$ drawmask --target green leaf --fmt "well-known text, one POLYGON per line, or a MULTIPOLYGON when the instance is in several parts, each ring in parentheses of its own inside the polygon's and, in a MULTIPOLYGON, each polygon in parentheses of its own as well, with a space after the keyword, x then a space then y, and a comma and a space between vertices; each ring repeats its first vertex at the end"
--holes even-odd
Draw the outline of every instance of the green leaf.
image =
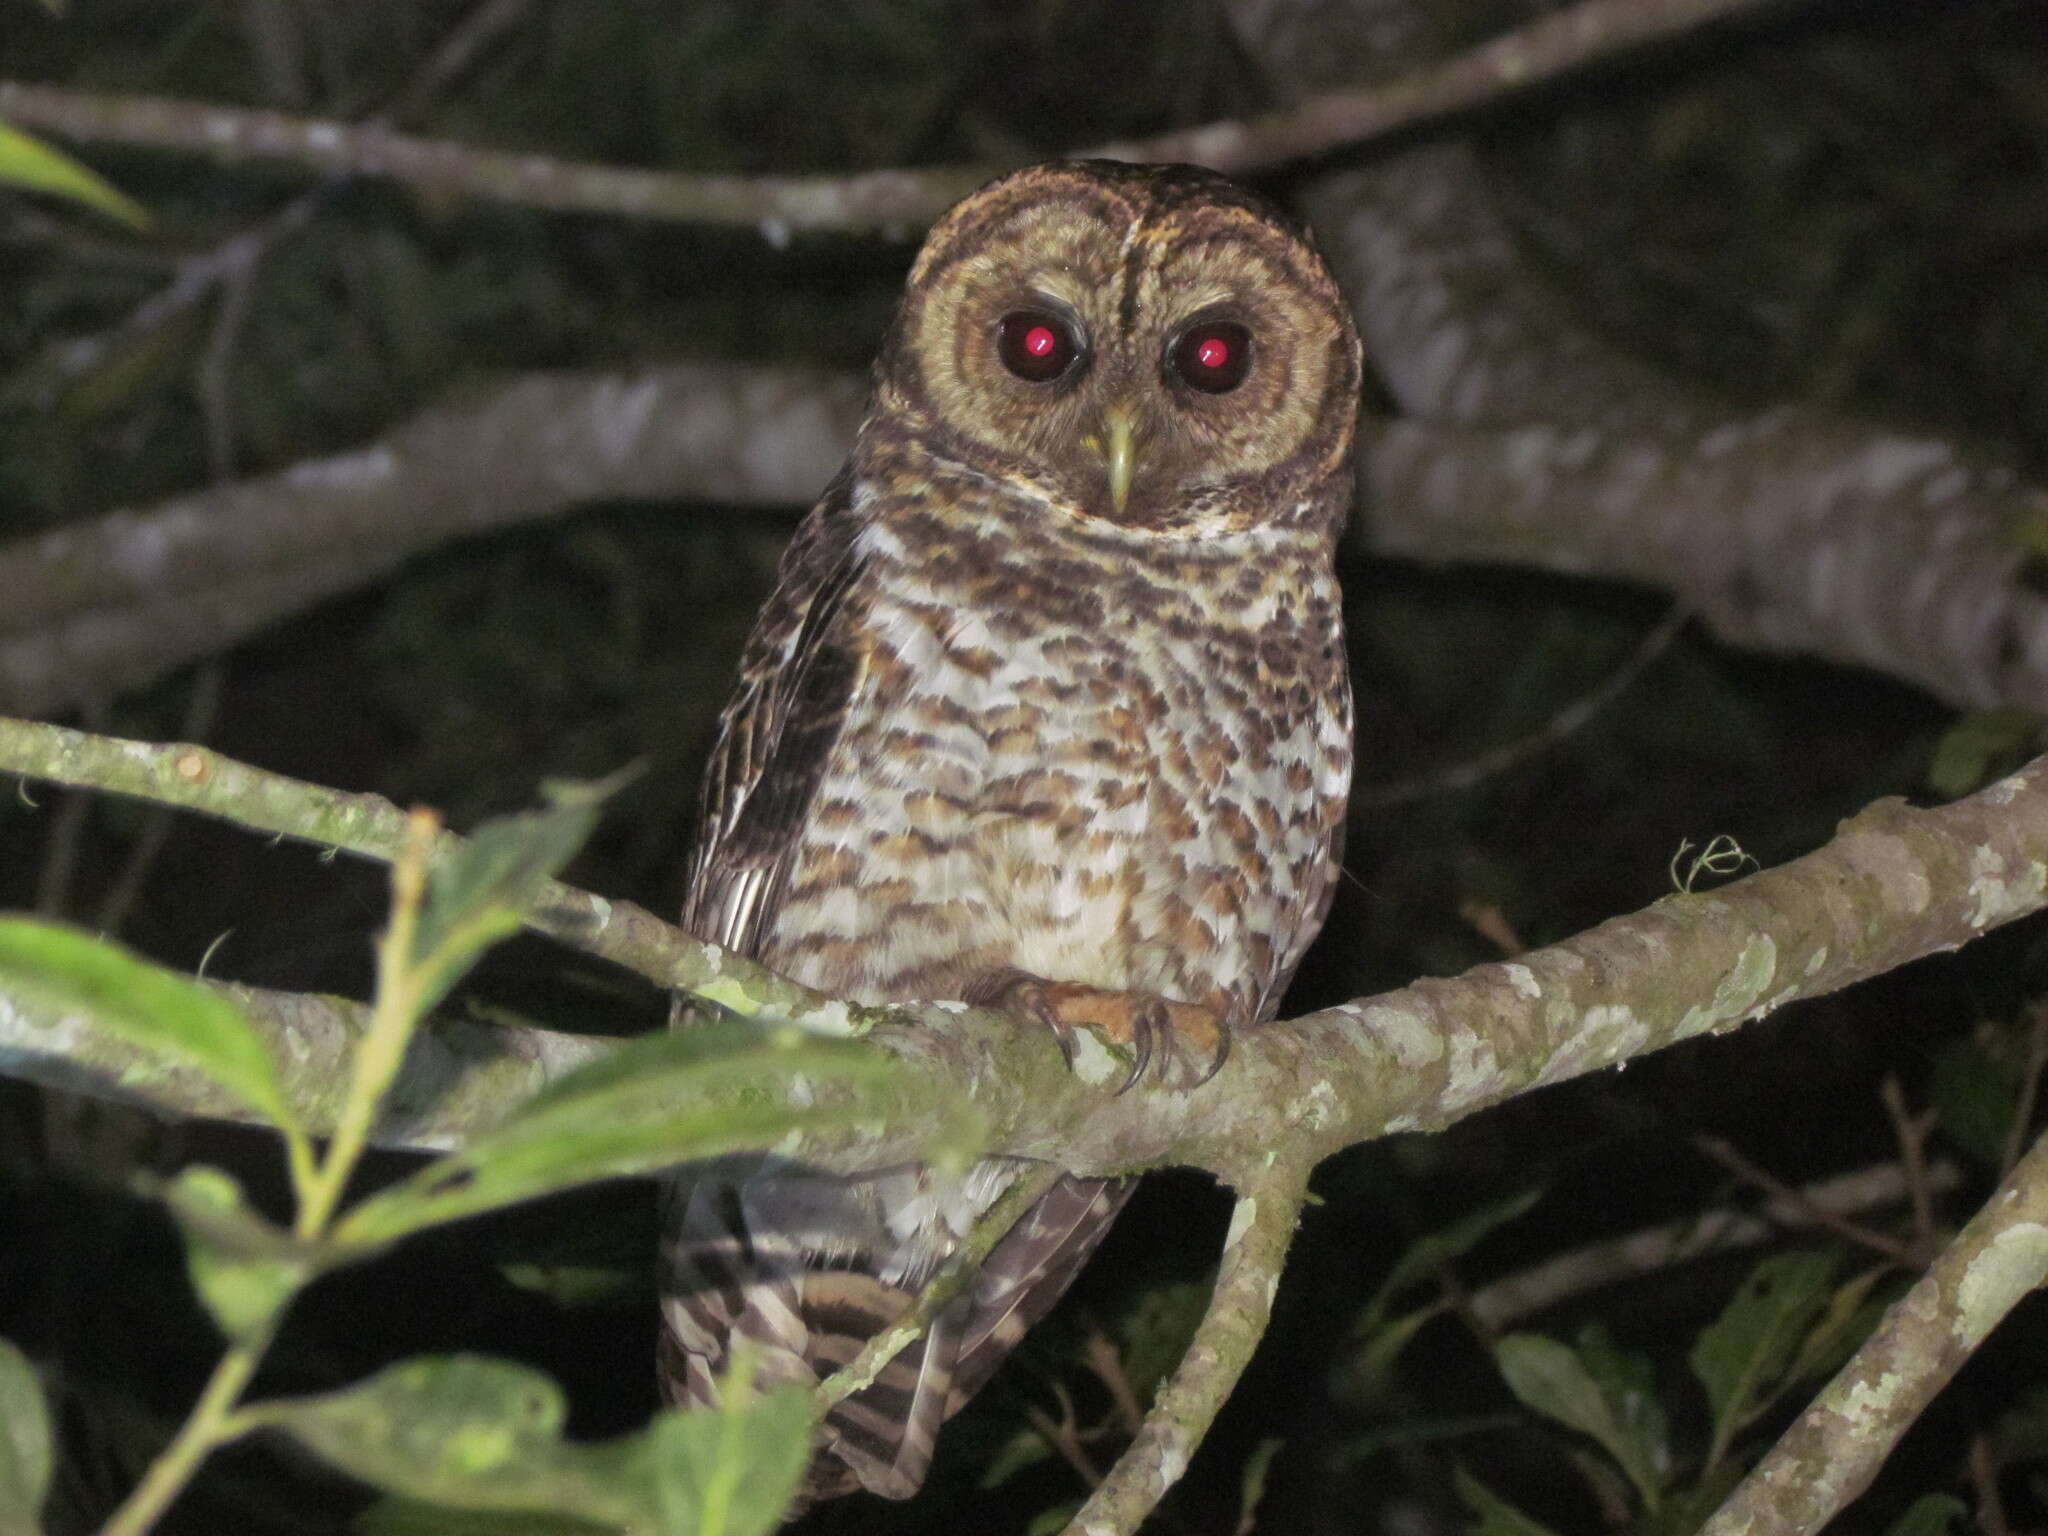
MULTIPOLYGON (((1514 1334, 1501 1339, 1495 1346, 1496 1361, 1512 1392, 1528 1407, 1593 1438, 1619 1466, 1636 1489, 1646 1511, 1655 1512, 1661 1497, 1660 1448, 1644 1431, 1646 1415, 1636 1401, 1636 1374, 1632 1367, 1626 1380, 1603 1380, 1583 1355, 1564 1343, 1534 1334, 1514 1334)), ((1593 1362, 1608 1371, 1624 1356, 1608 1344, 1593 1362)), ((1661 1414, 1653 1420, 1661 1429, 1661 1414)))
POLYGON ((2037 753, 2045 722, 2038 713, 2003 707, 1970 711, 1957 720, 1937 742, 1926 775, 1928 787, 1939 796, 1950 799, 1968 795, 1994 779, 2014 770, 2037 753))
POLYGON ((824 1039, 792 1028, 765 1030, 750 1023, 703 1026, 640 1038, 569 1075, 464 1147, 354 1208, 335 1232, 340 1242, 381 1244, 413 1231, 594 1180, 659 1172, 674 1165, 737 1150, 771 1148, 792 1132, 812 1132, 883 1120, 887 1115, 945 1109, 947 1128, 926 1150, 934 1162, 963 1165, 982 1142, 980 1118, 965 1101, 939 1100, 888 1055, 859 1042, 824 1039))
POLYGON ((38 1515, 48 1490, 52 1468, 52 1432, 49 1413, 36 1372, 26 1356, 13 1343, 0 1338, 0 1536, 34 1536, 39 1530, 38 1515))
POLYGON ((433 865, 409 960, 417 975, 420 1014, 430 1011, 487 948, 514 933, 549 880, 577 853, 596 825, 604 799, 619 781, 615 778, 591 784, 551 784, 545 788, 552 803, 547 809, 498 818, 485 823, 433 865))
POLYGON ((1467 1536, 1556 1536, 1552 1530, 1503 1500, 1463 1469, 1459 1467, 1454 1474, 1457 1492, 1476 1518, 1467 1527, 1467 1536))
POLYGON ((299 1123, 285 1100, 268 1047, 229 1000, 192 979, 144 961, 119 946, 60 925, 19 918, 0 919, 0 984, 56 1008, 82 1015, 97 1028, 170 1063, 199 1070, 271 1123, 297 1133, 299 1123))
POLYGON ((160 1193, 177 1221, 184 1239, 188 1272, 195 1289, 228 1339, 243 1342, 264 1334, 291 1299, 323 1265, 324 1251, 270 1225, 250 1209, 236 1180, 218 1167, 196 1166, 184 1170, 160 1193))
MULTIPOLYGON (((1593 1322, 1581 1330, 1576 1341, 1579 1358, 1600 1387, 1603 1396, 1632 1449, 1633 1462, 1617 1457, 1635 1481, 1635 1467, 1641 1468, 1660 1491, 1671 1465, 1668 1422, 1656 1393, 1655 1372, 1648 1357, 1619 1347, 1602 1325, 1593 1322)), ((1654 1512, 1659 1500, 1646 1497, 1646 1508, 1654 1512)))
POLYGON ((664 1530, 698 1536, 760 1536, 779 1527, 811 1453, 811 1395, 803 1388, 789 1387, 757 1396, 748 1387, 729 1376, 719 1407, 662 1416, 648 1430, 648 1454, 664 1530))
POLYGON ((1930 1081, 1930 1096, 1942 1132, 1956 1142, 1966 1154, 1985 1167, 1996 1169, 2001 1166, 2025 1076, 2024 1064, 2011 1051, 1998 1049, 2004 1042, 1996 1030, 1980 1030, 1975 1038, 1954 1040, 1938 1052, 1930 1081))
POLYGON ((984 1490, 995 1488, 1020 1471, 1049 1459, 1056 1452, 1051 1442, 1035 1428, 1026 1427, 1019 1430, 997 1450, 982 1473, 977 1486, 984 1490))
POLYGON ((1883 1267, 1875 1267, 1849 1279, 1831 1292, 1826 1307, 1802 1340, 1784 1379, 1789 1386, 1831 1374, 1842 1366, 1876 1326, 1888 1303, 1884 1298, 1872 1300, 1872 1292, 1889 1271, 1883 1267))
POLYGON ((545 1297, 558 1307, 569 1309, 610 1304, 642 1292, 647 1284, 644 1263, 638 1270, 614 1265, 552 1263, 517 1261, 499 1265, 499 1273, 511 1285, 545 1297))
POLYGON ((1423 1235, 1408 1244, 1353 1327, 1353 1336, 1363 1338, 1380 1328, 1393 1298, 1410 1286, 1433 1275, 1446 1264, 1460 1258, 1496 1230, 1528 1212, 1542 1197, 1544 1190, 1538 1186, 1467 1213, 1448 1226, 1423 1235))
POLYGON ((1025 1536, 1056 1536, 1067 1529, 1082 1506, 1083 1501, 1078 1499, 1064 1500, 1040 1511, 1034 1516, 1025 1528, 1025 1536))
POLYGON ((1331 1390, 1353 1408, 1366 1408, 1383 1400, 1393 1384, 1393 1367, 1401 1352, 1423 1327, 1449 1309, 1449 1300, 1440 1300, 1392 1318, 1382 1318, 1374 1331, 1357 1342, 1331 1374, 1331 1390))
POLYGON ((0 184, 56 195, 94 209, 141 233, 150 230, 153 222, 148 211, 80 163, 0 121, 0 184))
POLYGON ((1331 1372, 1331 1389, 1355 1407, 1377 1402, 1388 1388, 1395 1359, 1421 1328, 1447 1308, 1447 1298, 1396 1315, 1391 1310, 1396 1297, 1470 1251, 1490 1234, 1524 1214, 1541 1199, 1544 1190, 1537 1186, 1473 1211, 1445 1227, 1419 1237, 1408 1244, 1350 1328, 1349 1348, 1331 1372))
POLYGON ((1258 1510, 1263 1499, 1272 1463, 1286 1442, 1280 1437, 1270 1437, 1261 1441, 1247 1460, 1241 1480, 1239 1519, 1237 1529, 1243 1533, 1255 1530, 1258 1510))
POLYGON ((1208 1306, 1213 1290, 1213 1278, 1204 1280, 1160 1283, 1145 1287, 1116 1320, 1111 1331, 1118 1344, 1123 1376, 1141 1407, 1148 1407, 1160 1382, 1179 1364, 1208 1306))
POLYGON ((1968 1505, 1958 1497, 1944 1493, 1928 1493, 1921 1496, 1897 1519, 1886 1529, 1885 1536, 1950 1536, 1956 1521, 1968 1515, 1968 1505))
POLYGON ((1697 1338, 1689 1357, 1693 1370, 1706 1389, 1714 1428, 1707 1466, 1718 1465, 1736 1434, 1761 1412, 1788 1382, 1788 1373, 1810 1328, 1828 1304, 1835 1259, 1825 1252, 1796 1252, 1772 1256, 1758 1263, 1720 1315, 1697 1338))
MULTIPOLYGON (((810 1452, 809 1393, 795 1386, 755 1395, 743 1380, 728 1380, 725 1408, 661 1412, 643 1432, 592 1445, 563 1441, 564 1403, 559 1389, 545 1375, 511 1362, 461 1355, 408 1360, 340 1393, 254 1404, 245 1412, 259 1424, 283 1429, 337 1468, 410 1501, 385 1508, 376 1528, 397 1531, 419 1504, 691 1536, 759 1536, 778 1521, 810 1452)), ((522 1518, 515 1527, 524 1530, 574 1529, 522 1518)))
POLYGON ((350 1528, 361 1536, 602 1536, 618 1527, 562 1515, 527 1511, 463 1510, 393 1495, 385 1495, 356 1517, 350 1528))

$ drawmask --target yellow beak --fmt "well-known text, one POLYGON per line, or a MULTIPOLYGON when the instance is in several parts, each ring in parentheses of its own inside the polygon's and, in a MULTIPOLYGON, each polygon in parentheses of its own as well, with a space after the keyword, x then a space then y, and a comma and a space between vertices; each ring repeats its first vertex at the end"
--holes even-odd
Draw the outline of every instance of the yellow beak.
POLYGON ((1136 443, 1136 425, 1132 411, 1118 404, 1105 412, 1102 448, 1114 513, 1121 515, 1126 505, 1135 469, 1136 443))

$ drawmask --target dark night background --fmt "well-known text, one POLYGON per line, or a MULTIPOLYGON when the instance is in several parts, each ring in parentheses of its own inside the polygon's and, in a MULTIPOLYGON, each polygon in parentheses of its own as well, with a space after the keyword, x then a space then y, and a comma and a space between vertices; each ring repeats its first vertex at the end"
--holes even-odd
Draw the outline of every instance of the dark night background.
MULTIPOLYGON (((1470 121, 1519 236, 1610 335, 1708 386, 1747 400, 1800 399, 1995 442, 2038 478, 2048 464, 2048 42, 2037 3, 1794 6, 1470 121)), ((1348 1372, 1354 1320, 1399 1252, 1462 1214, 1536 1187, 1542 1200, 1454 1266, 1466 1289, 1594 1240, 1754 1196, 1692 1143, 1707 1133, 1792 1185, 1899 1156, 1881 1084, 1938 1116, 1929 1152, 1961 1171, 1939 1217, 1958 1226, 1996 1178, 1974 1125, 2009 1101, 2048 969, 2039 921, 1761 1024, 1522 1099, 1440 1135, 1357 1147, 1322 1168, 1267 1343, 1155 1530, 1230 1536, 1254 1450, 1280 1439, 1256 1529, 1308 1533, 1460 1530, 1457 1466, 1562 1533, 1612 1528, 1581 1442, 1519 1409, 1455 1307, 1427 1325, 1375 1388, 1348 1372)), ((531 803, 538 780, 645 764, 566 879, 670 913, 715 709, 796 509, 616 504, 453 546, 73 723, 137 738, 203 737, 226 754, 316 782, 439 805, 457 828, 531 803)), ((867 0, 839 5, 542 1, 418 119, 422 134, 612 163, 765 173, 1024 157, 1254 111, 1265 87, 1202 0, 867 0)), ((1558 940, 1668 892, 1679 847, 1727 833, 1765 867, 1814 848, 1872 799, 1960 794, 2030 751, 2031 721, 1970 719, 1878 675, 1722 648, 1691 627, 1593 720, 1474 786, 1353 812, 1345 889, 1287 1013, 1558 940)), ((308 228, 266 260, 228 374, 238 475, 368 441, 428 403, 521 369, 696 356, 864 368, 913 247, 823 234, 773 250, 748 233, 443 201, 364 181, 334 186, 308 228)), ((65 1439, 52 1531, 90 1529, 181 1416, 217 1349, 165 1223, 122 1189, 125 1169, 214 1159, 281 1200, 274 1151, 262 1136, 210 1126, 165 1126, 0 1083, 0 1330, 46 1367, 65 1439)), ((132 241, 78 211, 0 191, 0 540, 202 486, 212 473, 195 373, 208 330, 203 310, 52 388, 52 348, 119 322, 193 253, 262 218, 307 183, 296 171, 95 147, 81 157, 157 214, 160 233, 132 241)), ((569 1388, 577 1433, 622 1433, 652 1411, 651 1197, 622 1185, 458 1227, 322 1283, 293 1314, 260 1389, 331 1387, 413 1352, 477 1349, 542 1365, 569 1388)), ((275 987, 366 994, 382 873, 188 817, 175 822, 136 899, 108 913, 148 809, 34 787, 0 797, 0 906, 62 913, 174 966, 275 987)), ((1661 594, 1523 571, 1372 562, 1354 548, 1344 568, 1361 723, 1359 789, 1431 775, 1532 732, 1623 665, 1668 606, 1661 594)), ((1037 1412, 1109 1415, 1082 1344, 1102 1329, 1146 1387, 1198 1307, 1229 1207, 1204 1177, 1151 1180, 1067 1303, 944 1440, 932 1486, 908 1507, 856 1499, 811 1516, 806 1531, 1024 1531, 1086 1490, 1055 1455, 977 1487, 1037 1412)), ((397 93, 465 6, 74 0, 63 16, 0 0, 0 74, 348 116, 397 93)), ((1923 1421, 1842 1529, 1883 1530, 1922 1492, 1960 1492, 1972 1436, 1994 1437, 2013 1529, 2048 1523, 2039 1303, 2020 1312, 1923 1421)), ((1592 1292, 1516 1325, 1567 1338, 1592 1319, 1648 1358, 1681 1455, 1699 1454, 1705 1411, 1684 1354, 1759 1254, 1752 1250, 1592 1292)), ((372 1496, 274 1443, 218 1457, 167 1530, 344 1530, 372 1496)), ((463 1004, 599 1034, 659 1027, 666 1000, 597 963, 521 938, 480 970, 463 1004)), ((1519 14, 1470 4, 1475 38, 1519 14)), ((1743 1442, 1760 1450, 1799 1397, 1743 1442)))

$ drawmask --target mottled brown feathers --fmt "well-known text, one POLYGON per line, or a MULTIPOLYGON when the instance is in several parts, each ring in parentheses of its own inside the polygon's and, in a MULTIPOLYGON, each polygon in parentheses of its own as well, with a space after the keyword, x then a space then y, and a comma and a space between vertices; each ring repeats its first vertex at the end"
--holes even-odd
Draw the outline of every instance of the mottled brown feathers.
MULTIPOLYGON (((708 774, 685 925, 834 995, 865 1001, 965 997, 978 979, 1007 972, 1194 1004, 1242 1027, 1270 1018, 1333 893, 1351 758, 1350 703, 1331 554, 1346 506, 1360 364, 1350 316, 1313 247, 1262 200, 1204 171, 1080 162, 1037 167, 989 185, 940 220, 918 259, 877 369, 874 402, 846 465, 796 536, 747 650, 708 774), (1018 310, 1047 314, 1078 349, 1065 373, 1036 382, 1002 360, 1000 326, 1018 310), (1237 388, 1190 389, 1172 349, 1221 316, 1251 351, 1237 388)), ((710 1401, 735 1335, 760 1344, 769 1379, 815 1382, 896 1316, 1020 1169, 997 1159, 952 1182, 919 1167, 851 1181, 766 1158, 693 1169, 674 1187, 666 1246, 662 1374, 673 1397, 710 1401)), ((938 1428, 1059 1296, 1129 1192, 1126 1182, 1068 1178, 1053 1187, 1000 1243, 923 1341, 826 1419, 807 1488, 813 1497, 860 1487, 904 1497, 922 1481, 938 1428)))

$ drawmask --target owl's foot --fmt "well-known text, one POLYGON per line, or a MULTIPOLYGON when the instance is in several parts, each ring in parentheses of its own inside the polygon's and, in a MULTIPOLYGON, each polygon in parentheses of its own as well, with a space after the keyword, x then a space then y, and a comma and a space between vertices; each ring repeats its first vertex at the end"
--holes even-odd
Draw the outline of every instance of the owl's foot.
POLYGON ((1224 1018, 1210 1009, 1145 993, 1116 991, 1077 983, 1049 982, 1019 970, 988 972, 967 989, 967 1003, 1028 1016, 1045 1024, 1053 1033, 1070 1067, 1074 1064, 1074 1030, 1089 1027, 1131 1052, 1133 1063, 1117 1094, 1131 1089, 1157 1057, 1160 1081, 1168 1086, 1196 1088, 1216 1075, 1229 1056, 1232 1035, 1224 1018))

